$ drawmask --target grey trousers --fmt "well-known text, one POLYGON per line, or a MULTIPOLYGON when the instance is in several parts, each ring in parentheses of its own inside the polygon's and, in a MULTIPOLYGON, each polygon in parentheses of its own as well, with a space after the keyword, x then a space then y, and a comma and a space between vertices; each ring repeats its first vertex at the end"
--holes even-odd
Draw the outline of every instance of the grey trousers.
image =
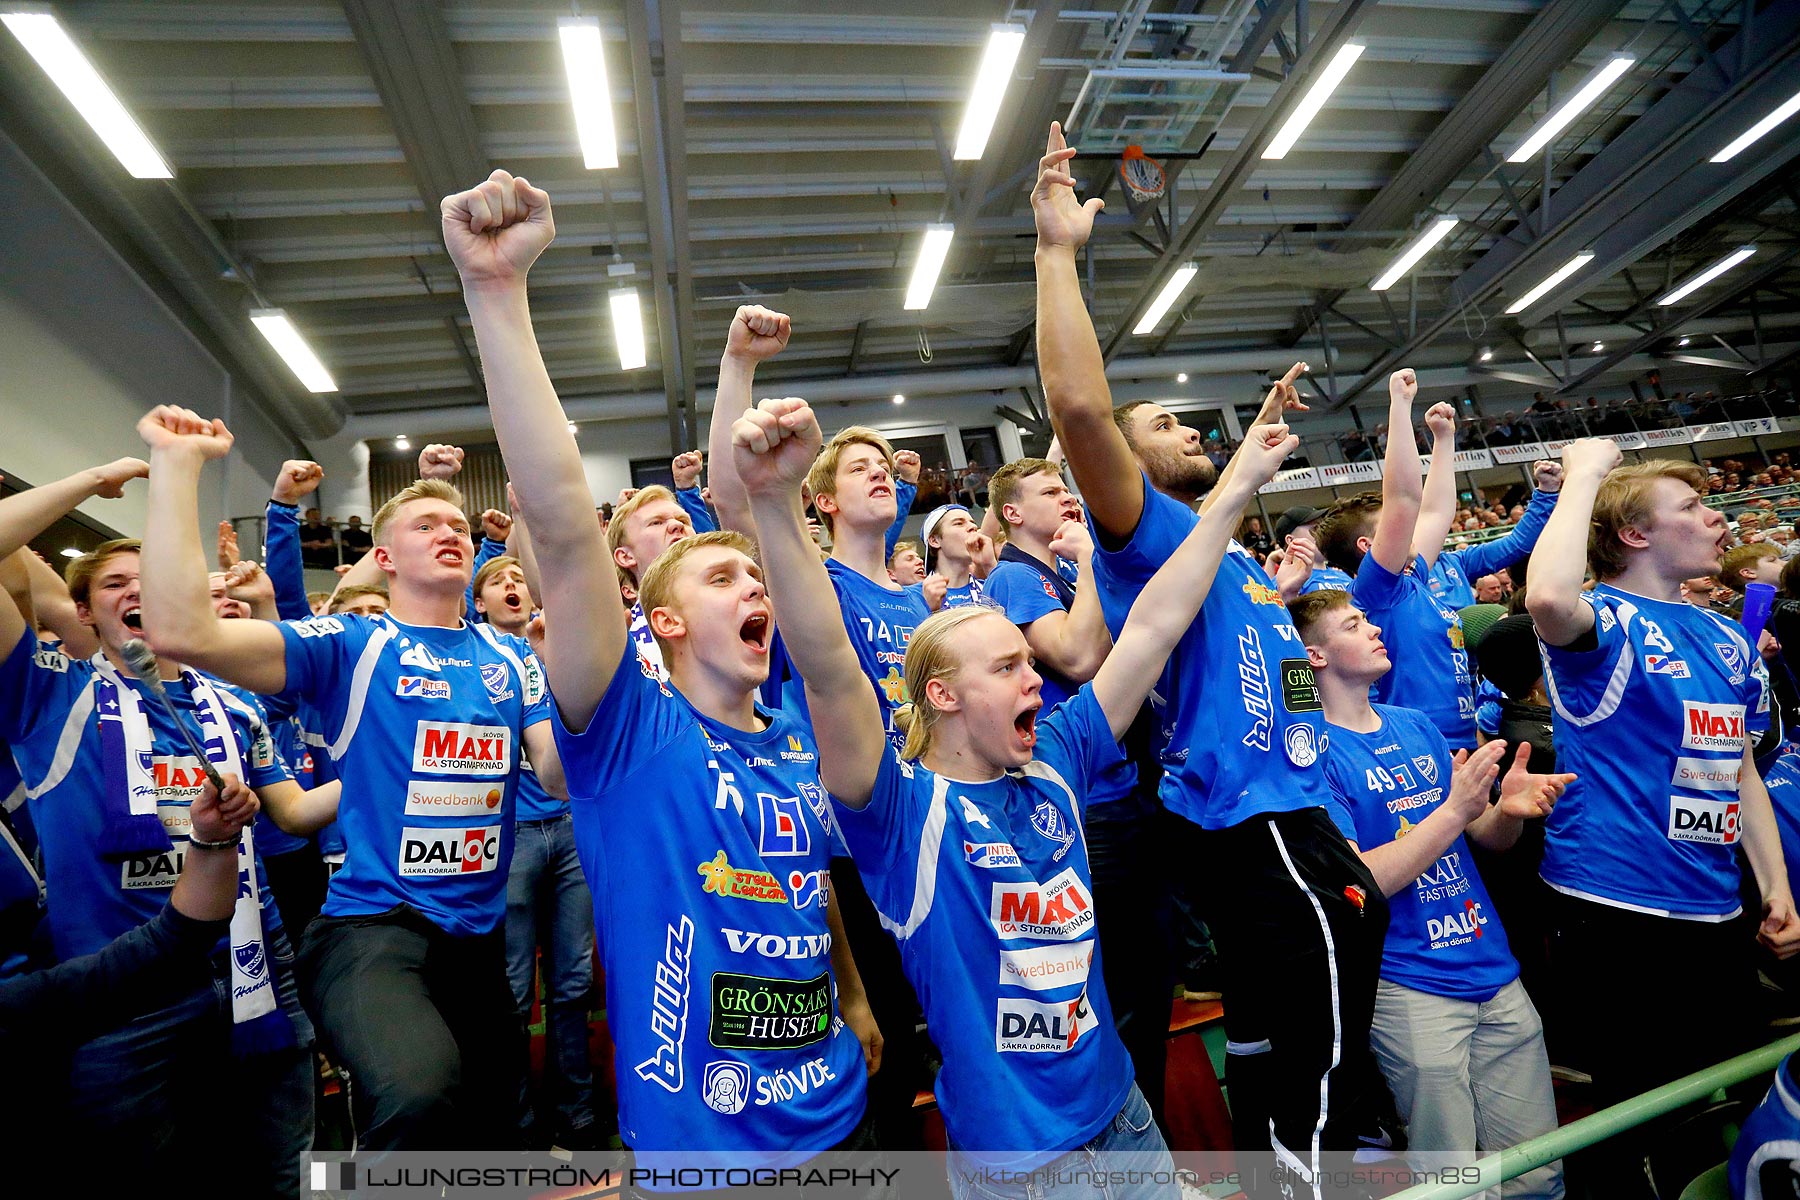
MULTIPOLYGON (((1521 983, 1515 979, 1484 1004, 1419 992, 1384 979, 1379 982, 1371 1031, 1372 1048, 1401 1115, 1409 1127, 1409 1166, 1422 1171, 1448 1165, 1432 1152, 1491 1153, 1555 1129, 1557 1118, 1541 1021, 1521 983)), ((1504 1184, 1501 1194, 1509 1200, 1526 1197, 1560 1200, 1564 1193, 1560 1163, 1553 1163, 1504 1184)))

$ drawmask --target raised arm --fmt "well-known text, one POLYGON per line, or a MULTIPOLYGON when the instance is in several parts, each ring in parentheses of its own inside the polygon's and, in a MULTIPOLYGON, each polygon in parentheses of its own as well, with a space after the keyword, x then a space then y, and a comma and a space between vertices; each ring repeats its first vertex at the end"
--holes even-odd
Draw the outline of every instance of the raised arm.
POLYGON ((316 463, 305 460, 290 460, 283 463, 272 490, 270 501, 265 511, 264 568, 274 586, 278 611, 282 620, 304 620, 312 615, 307 593, 300 539, 300 502, 316 490, 323 478, 323 469, 316 463))
POLYGON ((1049 546, 1052 553, 1076 563, 1078 575, 1073 602, 1067 611, 1046 613, 1026 626, 1023 631, 1034 656, 1073 682, 1084 683, 1092 680, 1112 648, 1112 640, 1106 625, 1092 566, 1094 548, 1084 522, 1071 520, 1062 524, 1049 546))
POLYGON ((1456 513, 1455 446, 1455 409, 1447 404, 1436 404, 1426 413, 1426 423, 1433 436, 1432 462, 1426 477, 1413 535, 1413 553, 1424 557, 1428 567, 1434 564, 1441 551, 1456 513))
POLYGON ((88 469, 54 482, 25 490, 0 501, 0 558, 6 558, 29 543, 90 498, 119 498, 127 481, 147 476, 150 467, 142 459, 122 458, 106 465, 88 469))
MULTIPOLYGON (((911 513, 917 495, 922 466, 921 458, 916 451, 900 450, 895 453, 895 480, 896 518, 884 535, 884 558, 891 560, 896 547, 903 535, 906 522, 911 513)), ((987 531, 984 517, 983 532, 987 531)))
POLYGON ((1473 545, 1456 553, 1457 562, 1465 577, 1471 581, 1509 566, 1533 551, 1556 503, 1563 479, 1563 466, 1554 460, 1538 460, 1533 467, 1535 488, 1525 511, 1511 531, 1501 538, 1473 545))
POLYGON ((1183 542, 1143 587, 1132 606, 1118 640, 1092 680, 1093 692, 1116 737, 1122 737, 1136 716, 1174 648, 1198 614, 1247 503, 1278 470, 1282 461, 1298 446, 1298 438, 1290 435, 1285 424, 1251 428, 1234 457, 1241 459, 1220 502, 1200 517, 1183 542))
POLYGON ((1559 500, 1546 523, 1534 555, 1525 603, 1540 637, 1551 646, 1568 646, 1594 627, 1594 611, 1582 598, 1593 506, 1602 480, 1623 458, 1617 445, 1606 439, 1581 439, 1566 446, 1563 453, 1564 480, 1559 500))
POLYGON ((799 488, 822 443, 816 415, 802 399, 768 399, 740 418, 732 433, 736 473, 745 486, 758 536, 765 582, 785 646, 802 679, 818 745, 821 780, 834 797, 853 809, 867 805, 887 745, 882 717, 873 691, 845 631, 836 592, 805 527, 799 488))
POLYGON ((1076 150, 1067 147, 1060 124, 1052 123, 1031 200, 1038 237, 1035 258, 1037 281, 1036 347, 1040 374, 1056 438, 1065 451, 1083 499, 1096 524, 1107 536, 1122 540, 1132 535, 1142 514, 1143 498, 1139 467, 1124 436, 1115 423, 1103 357, 1082 293, 1075 255, 1091 234, 1094 219, 1105 205, 1097 196, 1083 204, 1074 197, 1074 178, 1066 169, 1076 150))
POLYGON ((230 453, 234 437, 220 420, 206 420, 190 410, 167 405, 155 408, 138 422, 137 430, 151 450, 151 483, 139 573, 144 637, 158 654, 170 657, 268 696, 283 691, 287 677, 283 636, 275 625, 259 620, 219 621, 209 600, 207 568, 198 525, 198 483, 203 464, 230 453))
POLYGON ((736 420, 753 406, 752 391, 756 366, 782 352, 791 337, 790 317, 758 305, 742 305, 735 312, 720 363, 718 383, 708 432, 708 456, 713 464, 709 484, 719 522, 726 528, 749 534, 752 530, 748 497, 734 470, 732 448, 732 430, 736 420))
POLYGON ((676 456, 671 463, 674 496, 678 504, 688 514, 690 527, 696 533, 714 532, 720 527, 708 509, 701 484, 701 476, 706 457, 699 451, 686 451, 676 456))
POLYGON ((471 582, 465 593, 465 617, 472 622, 480 619, 475 608, 474 578, 489 561, 506 554, 512 519, 509 515, 494 509, 483 510, 480 516, 482 537, 471 567, 471 582))
POLYGON ((90 658, 100 647, 94 629, 82 622, 65 580, 45 561, 35 553, 25 550, 22 562, 28 577, 33 607, 38 625, 52 632, 60 639, 64 652, 73 658, 90 658))
POLYGON ((487 383, 490 412, 514 492, 531 524, 543 577, 540 599, 547 615, 545 666, 562 718, 571 732, 585 730, 628 646, 626 617, 599 529, 576 442, 567 433, 567 420, 544 365, 532 324, 526 285, 528 269, 555 235, 548 194, 503 171, 495 171, 485 183, 441 202, 444 238, 461 277, 487 383))
POLYGON ((1390 399, 1389 426, 1393 432, 1388 439, 1382 490, 1382 507, 1369 555, 1383 568, 1394 575, 1400 574, 1411 561, 1415 528, 1422 494, 1421 465, 1411 430, 1411 405, 1417 394, 1416 376, 1409 367, 1392 373, 1389 380, 1390 399))

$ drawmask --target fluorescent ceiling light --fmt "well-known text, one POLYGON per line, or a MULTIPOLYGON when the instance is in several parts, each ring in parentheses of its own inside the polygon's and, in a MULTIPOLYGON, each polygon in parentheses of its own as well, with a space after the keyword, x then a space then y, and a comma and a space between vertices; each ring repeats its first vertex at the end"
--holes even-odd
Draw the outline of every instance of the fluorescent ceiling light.
POLYGON ((924 238, 905 297, 903 307, 907 310, 924 310, 928 305, 954 235, 953 225, 931 225, 926 228, 924 238))
POLYGON ((1603 353, 1605 350, 1605 344, 1600 341, 1593 342, 1592 352, 1597 353, 1603 353))
POLYGON ((617 168, 618 164, 617 140, 599 21, 595 18, 563 17, 557 23, 578 135, 587 169, 617 168))
POLYGON ((1491 361, 1494 356, 1492 349, 1483 348, 1480 352, 1479 356, 1479 360, 1483 362, 1491 361))
POLYGON ((1508 162, 1517 163, 1530 159, 1556 138, 1565 128, 1590 107, 1636 63, 1635 57, 1621 54, 1610 57, 1590 74, 1578 89, 1556 108, 1548 113, 1535 124, 1524 140, 1508 157, 1508 162))
POLYGON ((1728 161, 1782 123, 1800 112, 1800 92, 1789 99, 1715 155, 1710 161, 1716 163, 1728 161))
POLYGON ((1583 252, 1576 255, 1531 289, 1505 310, 1507 315, 1515 315, 1523 311, 1591 261, 1596 256, 1591 252, 1583 252))
POLYGON ((1296 106, 1274 139, 1262 153, 1262 159, 1283 159, 1366 48, 1362 44, 1346 43, 1340 48, 1296 106))
POLYGON ((260 309, 249 312, 251 321, 307 389, 315 393, 334 392, 338 390, 332 377, 281 309, 260 309))
POLYGON ((1682 283, 1657 301, 1659 306, 1674 305, 1687 296, 1748 259, 1757 251, 1753 244, 1739 247, 1725 257, 1682 283))
POLYGON ((1370 290, 1385 291, 1406 274, 1460 222, 1455 216, 1440 216, 1434 223, 1413 239, 1390 266, 1375 280, 1370 284, 1370 290))
POLYGON ((1678 346, 1685 347, 1689 345, 1691 340, 1689 337, 1684 336, 1678 340, 1678 346))
POLYGON ((960 129, 953 157, 956 161, 981 159, 1027 32, 1023 25, 995 25, 991 32, 960 129))
POLYGON ((104 80, 54 16, 47 13, 7 13, 0 18, 133 177, 151 179, 173 177, 170 168, 104 80))
POLYGON ((1134 336, 1143 336, 1152 332, 1197 273, 1197 266, 1192 263, 1186 263, 1177 269, 1171 276, 1160 293, 1133 330, 1134 336))
POLYGON ((73 559, 82 557, 84 552, 78 548, 72 547, 66 547, 61 552, 62 557, 73 559))
POLYGON ((611 293, 610 302, 613 331, 621 369, 630 370, 641 368, 648 363, 641 310, 638 296, 634 288, 622 288, 611 293))

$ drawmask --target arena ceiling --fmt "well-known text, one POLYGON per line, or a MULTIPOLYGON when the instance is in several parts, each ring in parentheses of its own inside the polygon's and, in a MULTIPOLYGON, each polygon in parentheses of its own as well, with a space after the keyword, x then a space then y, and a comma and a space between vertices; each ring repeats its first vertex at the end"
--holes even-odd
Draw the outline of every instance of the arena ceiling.
POLYGON ((963 0, 663 0, 532 4, 345 0, 344 4, 64 3, 53 8, 173 168, 170 181, 130 179, 13 40, 0 35, 0 132, 21 147, 302 437, 483 428, 478 359, 437 225, 436 198, 504 165, 552 192, 560 237, 531 276, 537 326, 553 378, 577 417, 667 419, 674 441, 691 443, 692 397, 709 393, 720 339, 736 304, 759 300, 795 314, 796 342, 765 374, 833 398, 1030 385, 1033 227, 1026 197, 1049 120, 1074 117, 1080 177, 1110 205, 1083 265, 1103 346, 1119 374, 1277 368, 1303 355, 1325 400, 1346 405, 1400 361, 1568 391, 1655 354, 1762 377, 1792 367, 1800 313, 1800 117, 1780 125, 1726 165, 1708 158, 1795 93, 1800 74, 1800 5, 1766 0, 1091 0, 1026 6, 963 0), (584 168, 555 26, 571 12, 600 18, 618 131, 619 167, 584 168), (950 153, 992 25, 1010 20, 1026 33, 982 159, 954 162, 950 153), (248 311, 283 308, 336 379, 336 393, 309 394, 252 331, 248 311), (1505 162, 1535 123, 1618 53, 1635 60, 1601 98, 1528 162, 1505 162), (1347 42, 1364 51, 1285 159, 1261 155, 1311 83, 1347 42), (606 304, 625 264, 644 299, 649 365, 619 369, 606 304), (927 225, 957 229, 938 288, 924 313, 903 311, 901 298, 927 225), (1460 221, 1409 277, 1382 294, 1367 285, 1413 236, 1446 214, 1460 221), (1168 194, 1132 213, 1116 171, 1130 143, 1163 163, 1168 194), (1668 287, 1746 243, 1756 256, 1676 307, 1656 303, 1668 287), (1173 272, 1191 263, 1195 281, 1147 337, 1131 332, 1173 272), (1574 254, 1593 254, 1580 270, 1516 316, 1504 310, 1574 254))

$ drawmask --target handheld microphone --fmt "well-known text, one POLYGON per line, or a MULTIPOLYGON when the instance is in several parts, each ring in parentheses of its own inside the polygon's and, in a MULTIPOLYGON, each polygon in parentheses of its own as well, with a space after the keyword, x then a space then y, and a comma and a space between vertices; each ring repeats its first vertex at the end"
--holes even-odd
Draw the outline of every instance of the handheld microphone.
POLYGON ((124 643, 120 648, 121 656, 134 676, 161 704, 199 762, 205 774, 222 795, 226 785, 201 744, 174 708, 158 675, 158 662, 156 656, 142 639, 134 638, 124 643))

